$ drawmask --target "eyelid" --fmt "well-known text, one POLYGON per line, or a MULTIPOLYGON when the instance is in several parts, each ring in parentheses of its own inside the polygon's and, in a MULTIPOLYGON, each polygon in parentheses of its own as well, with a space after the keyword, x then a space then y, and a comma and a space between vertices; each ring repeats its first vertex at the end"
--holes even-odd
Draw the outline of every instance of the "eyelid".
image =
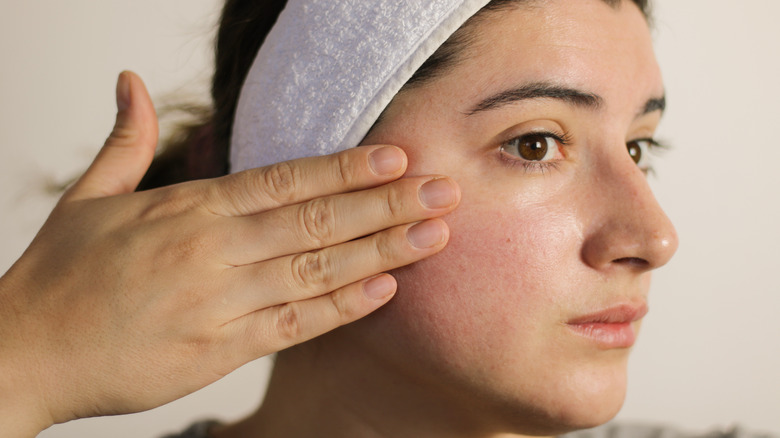
POLYGON ((627 143, 636 142, 647 142, 649 145, 649 150, 657 154, 663 153, 673 149, 673 146, 669 142, 665 140, 661 140, 653 137, 640 137, 628 141, 627 143))
POLYGON ((515 138, 531 134, 550 134, 562 137, 566 136, 568 130, 561 120, 557 119, 554 115, 544 114, 523 114, 511 117, 507 116, 502 117, 501 120, 496 122, 497 125, 502 125, 503 129, 496 131, 494 135, 490 137, 489 143, 491 147, 497 144, 502 144, 515 138))
POLYGON ((496 138, 498 144, 504 144, 515 139, 530 135, 548 135, 568 145, 572 141, 571 134, 562 128, 556 123, 540 123, 532 122, 519 125, 505 131, 496 138), (523 125, 527 125, 529 124, 537 125, 533 127, 523 128, 523 125))

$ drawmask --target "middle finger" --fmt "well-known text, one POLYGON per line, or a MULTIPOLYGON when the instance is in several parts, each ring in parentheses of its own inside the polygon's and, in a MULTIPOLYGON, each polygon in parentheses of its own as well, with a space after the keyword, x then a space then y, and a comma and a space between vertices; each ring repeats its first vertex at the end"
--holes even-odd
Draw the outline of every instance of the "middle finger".
POLYGON ((324 248, 377 232, 395 226, 440 216, 452 211, 460 200, 460 192, 456 183, 451 178, 428 176, 406 178, 376 188, 350 193, 329 196, 248 216, 224 218, 229 235, 224 240, 223 263, 230 266, 240 266, 274 258, 324 248))

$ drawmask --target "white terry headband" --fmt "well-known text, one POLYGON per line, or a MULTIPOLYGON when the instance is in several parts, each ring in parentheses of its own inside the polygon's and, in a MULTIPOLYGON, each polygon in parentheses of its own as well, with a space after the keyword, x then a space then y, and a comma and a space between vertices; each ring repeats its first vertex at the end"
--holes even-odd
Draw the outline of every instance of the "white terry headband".
POLYGON ((327 154, 357 146, 391 100, 414 73, 462 24, 487 4, 490 0, 289 0, 254 61, 240 94, 231 139, 231 173, 301 157, 327 154))

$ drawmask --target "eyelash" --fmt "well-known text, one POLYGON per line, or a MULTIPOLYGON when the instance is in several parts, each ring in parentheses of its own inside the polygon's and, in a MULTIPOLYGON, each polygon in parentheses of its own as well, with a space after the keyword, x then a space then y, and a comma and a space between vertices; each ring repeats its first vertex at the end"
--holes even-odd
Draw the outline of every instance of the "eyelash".
MULTIPOLYGON (((657 155, 658 153, 670 150, 671 146, 664 142, 663 143, 653 138, 639 138, 627 142, 627 146, 631 143, 640 143, 644 142, 648 144, 647 151, 651 154, 657 155)), ((639 167, 641 171, 647 175, 655 175, 656 173, 654 168, 652 165, 652 158, 648 157, 647 159, 651 162, 643 167, 639 167)), ((639 166, 640 162, 636 164, 639 166)))
MULTIPOLYGON (((522 166, 525 173, 536 172, 543 174, 549 171, 558 169, 558 161, 542 161, 526 160, 521 157, 511 158, 509 153, 505 152, 505 148, 513 142, 529 138, 531 136, 551 138, 556 142, 559 148, 564 147, 571 144, 572 140, 571 136, 568 132, 556 133, 549 131, 535 131, 514 137, 502 143, 500 147, 500 155, 501 159, 511 166, 522 166)), ((647 152, 652 153, 672 149, 669 145, 661 142, 653 138, 637 138, 626 143, 627 149, 630 143, 647 143, 647 152)), ((655 174, 655 168, 650 164, 639 168, 643 173, 653 175, 655 174)), ((638 167, 642 161, 636 163, 638 167)))
POLYGON ((558 161, 536 161, 526 160, 521 157, 511 158, 509 153, 503 151, 510 143, 525 139, 532 136, 552 138, 555 141, 559 148, 567 146, 573 141, 570 133, 566 132, 555 133, 550 131, 543 130, 541 131, 535 131, 513 137, 500 145, 500 156, 502 160, 512 167, 521 166, 525 173, 529 173, 534 172, 544 174, 549 171, 558 169, 559 165, 558 161))

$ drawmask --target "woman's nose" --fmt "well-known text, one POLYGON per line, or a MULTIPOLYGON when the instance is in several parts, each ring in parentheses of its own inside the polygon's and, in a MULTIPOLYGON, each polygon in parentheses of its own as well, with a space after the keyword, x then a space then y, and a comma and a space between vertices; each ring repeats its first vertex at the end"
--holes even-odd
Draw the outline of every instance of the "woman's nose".
POLYGON ((621 266, 638 271, 645 271, 654 269, 664 265, 671 259, 678 246, 678 238, 674 226, 661 208, 651 190, 644 174, 627 154, 623 156, 604 157, 600 164, 592 167, 593 176, 588 195, 584 197, 586 204, 582 206, 588 219, 584 227, 585 239, 582 251, 583 260, 593 268, 601 270, 621 266))

